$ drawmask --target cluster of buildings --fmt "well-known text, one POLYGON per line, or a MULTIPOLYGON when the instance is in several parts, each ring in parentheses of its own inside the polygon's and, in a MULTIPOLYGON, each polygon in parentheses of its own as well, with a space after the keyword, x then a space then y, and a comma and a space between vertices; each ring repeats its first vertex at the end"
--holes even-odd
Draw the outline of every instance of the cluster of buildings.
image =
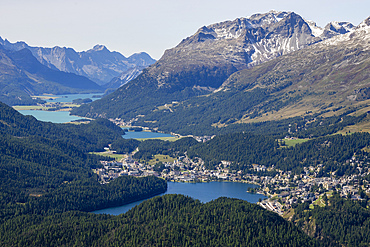
POLYGON ((216 170, 209 170, 205 169, 201 160, 197 163, 193 163, 188 157, 183 156, 172 162, 168 162, 164 163, 162 169, 158 170, 156 165, 143 164, 136 161, 129 156, 121 161, 101 161, 102 167, 94 170, 99 177, 102 183, 107 183, 120 176, 127 175, 142 177, 141 176, 157 176, 169 181, 188 182, 204 182, 217 180, 240 181, 242 180, 241 172, 232 173, 227 167, 230 165, 230 162, 223 161, 217 168, 216 170))
POLYGON ((355 156, 345 164, 356 167, 357 174, 338 176, 334 173, 329 177, 319 177, 318 175, 322 165, 304 168, 304 173, 299 175, 295 175, 290 172, 277 171, 275 177, 256 175, 272 169, 255 163, 247 174, 242 171, 230 170, 231 163, 227 161, 223 161, 213 170, 206 169, 202 160, 198 158, 196 163, 186 156, 178 157, 175 161, 162 163, 161 166, 140 163, 129 156, 119 162, 115 161, 101 161, 103 167, 95 170, 99 176, 102 183, 106 183, 120 176, 126 175, 137 176, 157 176, 169 181, 188 182, 196 182, 219 181, 221 180, 245 182, 260 185, 256 192, 267 196, 269 198, 259 203, 264 207, 269 210, 282 214, 286 210, 290 208, 295 204, 304 202, 317 203, 323 203, 321 199, 334 191, 338 192, 344 197, 350 198, 354 200, 364 200, 363 196, 370 192, 370 185, 365 178, 370 174, 369 163, 357 160, 355 156), (364 191, 361 196, 360 190, 364 191))
POLYGON ((138 118, 134 118, 130 120, 126 121, 120 118, 110 118, 109 120, 115 124, 119 126, 132 126, 133 123, 138 120, 138 118))
POLYGON ((369 166, 370 162, 359 161, 355 156, 345 162, 356 168, 359 172, 356 174, 337 176, 333 173, 330 177, 317 177, 318 171, 322 166, 313 167, 305 168, 306 174, 296 175, 292 176, 290 172, 282 172, 274 177, 264 177, 250 176, 249 179, 261 185, 261 186, 257 192, 265 194, 269 198, 259 203, 262 206, 267 209, 275 212, 281 214, 285 211, 291 208, 294 204, 299 203, 307 202, 321 206, 325 205, 325 198, 331 195, 334 191, 338 193, 343 197, 354 200, 367 201, 368 197, 367 194, 370 194, 370 184, 368 180, 370 172, 369 166))

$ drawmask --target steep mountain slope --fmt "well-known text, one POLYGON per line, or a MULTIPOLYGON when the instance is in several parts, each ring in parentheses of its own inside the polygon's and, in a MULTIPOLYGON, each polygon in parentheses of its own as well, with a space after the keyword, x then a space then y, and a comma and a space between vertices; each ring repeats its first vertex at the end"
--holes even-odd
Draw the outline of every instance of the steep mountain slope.
POLYGON ((356 27, 352 24, 348 22, 340 22, 334 21, 327 24, 324 28, 318 27, 315 23, 311 21, 307 21, 308 24, 313 33, 314 36, 324 38, 330 38, 335 36, 339 34, 344 34, 354 30, 356 27))
POLYGON ((215 90, 233 73, 239 70, 252 67, 277 57, 308 46, 321 41, 326 38, 324 31, 319 35, 310 28, 313 24, 307 22, 300 16, 292 12, 272 12, 262 14, 257 14, 247 18, 240 18, 233 21, 228 21, 200 28, 193 36, 185 39, 176 47, 166 51, 159 61, 145 70, 138 78, 120 88, 112 94, 98 101, 74 111, 75 114, 93 117, 101 116, 106 117, 119 117, 127 120, 132 119, 140 115, 145 115, 156 108, 177 101, 187 100, 192 97, 207 94, 215 90))
POLYGON ((342 113, 349 110, 353 112, 362 108, 361 112, 367 111, 370 97, 370 27, 368 18, 354 31, 343 35, 337 36, 306 48, 280 57, 255 67, 237 72, 228 78, 219 89, 208 95, 191 99, 177 104, 168 105, 168 108, 159 108, 144 117, 140 118, 138 124, 153 127, 158 127, 162 130, 171 130, 180 133, 189 133, 194 126, 212 129, 211 126, 218 127, 230 126, 236 123, 242 123, 271 120, 276 120, 313 113, 321 113, 325 116, 342 113))
POLYGON ((142 73, 142 70, 147 67, 151 64, 155 62, 148 54, 144 53, 137 53, 135 54, 134 54, 128 58, 129 62, 136 64, 136 66, 135 67, 131 67, 124 71, 117 77, 114 78, 109 82, 103 85, 104 88, 111 89, 116 89, 124 85, 135 78, 142 73))
MULTIPOLYGON (((308 107, 312 111, 317 112, 321 110, 356 105, 366 104, 369 98, 370 74, 370 26, 364 24, 370 19, 367 19, 353 32, 338 36, 332 38, 302 50, 280 57, 253 70, 245 70, 233 75, 218 89, 225 92, 234 89, 242 89, 245 91, 259 89, 267 90, 274 97, 279 97, 279 102, 283 103, 296 97, 294 106, 291 101, 287 106, 303 110, 308 107)), ((282 109, 276 114, 282 114, 288 110, 279 106, 276 110, 282 109)), ((260 110, 273 110, 270 105, 270 109, 266 107, 266 101, 265 105, 261 105, 260 110)))
POLYGON ((130 68, 142 67, 146 67, 156 62, 147 53, 136 53, 127 58, 118 52, 112 52, 102 45, 97 45, 88 51, 78 52, 71 48, 62 48, 57 46, 52 48, 32 47, 23 42, 11 43, 7 40, 0 39, 0 44, 9 50, 18 51, 25 48, 29 49, 39 62, 52 69, 66 72, 73 73, 87 77, 97 83, 101 85, 106 83, 118 76, 123 72, 130 68))
POLYGON ((17 67, 12 59, 7 56, 3 49, 0 48, 0 100, 1 101, 9 105, 18 104, 16 103, 24 102, 24 104, 36 104, 29 95, 26 91, 30 88, 32 88, 32 80, 26 76, 26 74, 17 67))
POLYGON ((118 77, 113 78, 109 83, 103 85, 104 87, 108 89, 110 88, 115 89, 120 87, 124 85, 130 81, 134 79, 139 75, 141 74, 144 67, 134 67, 136 68, 131 68, 121 73, 122 74, 118 77))
POLYGON ((70 93, 101 92, 103 89, 95 83, 85 77, 72 74, 51 69, 39 63, 29 50, 25 49, 18 51, 9 51, 0 47, 0 54, 1 58, 0 63, 0 100, 10 105, 21 104, 30 104, 38 102, 31 99, 30 95, 34 95, 46 93, 57 94, 70 93))

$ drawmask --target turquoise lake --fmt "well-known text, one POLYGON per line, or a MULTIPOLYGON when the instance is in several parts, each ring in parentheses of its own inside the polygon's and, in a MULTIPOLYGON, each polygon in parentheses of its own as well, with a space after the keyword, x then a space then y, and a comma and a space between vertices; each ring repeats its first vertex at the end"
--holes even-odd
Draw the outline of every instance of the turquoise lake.
MULTIPOLYGON (((71 113, 64 111, 52 111, 32 110, 19 110, 20 113, 24 115, 30 115, 34 116, 37 120, 48 122, 59 123, 64 123, 73 121, 78 120, 83 118, 77 116, 73 116, 69 115, 71 113)), ((79 98, 83 99, 88 98, 92 99, 93 101, 99 99, 92 96, 98 95, 101 96, 102 94, 93 93, 91 94, 75 94, 57 95, 53 95, 50 97, 58 97, 54 99, 49 98, 44 101, 51 102, 71 102, 75 99, 79 99, 79 98)))
MULTIPOLYGON (((247 201, 251 203, 257 203, 261 197, 261 199, 265 199, 266 197, 262 195, 258 194, 252 194, 247 192, 248 187, 252 187, 254 188, 258 186, 252 184, 233 182, 220 182, 198 183, 189 183, 167 182, 168 188, 166 192, 160 195, 171 194, 180 194, 188 196, 198 200, 204 203, 211 201, 220 197, 224 197, 235 198, 247 201)), ((141 203, 146 200, 142 200, 137 202, 132 203, 118 207, 114 207, 95 211, 92 213, 103 214, 118 215, 126 212, 137 205, 141 203)))
POLYGON ((71 113, 64 111, 52 111, 32 110, 19 110, 20 113, 24 115, 30 115, 34 116, 37 120, 48 122, 59 123, 64 123, 69 122, 80 119, 84 119, 82 118, 77 116, 73 116, 69 115, 71 113))

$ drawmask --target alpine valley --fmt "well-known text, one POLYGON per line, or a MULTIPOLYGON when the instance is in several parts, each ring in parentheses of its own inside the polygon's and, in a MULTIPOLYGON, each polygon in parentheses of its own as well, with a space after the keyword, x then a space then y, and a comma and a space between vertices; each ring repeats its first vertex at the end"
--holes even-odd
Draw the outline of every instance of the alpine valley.
POLYGON ((349 111, 353 114, 366 111, 370 81, 369 74, 369 18, 356 27, 346 22, 333 22, 322 28, 292 12, 271 12, 220 23, 201 28, 193 35, 185 39, 174 48, 166 51, 162 58, 153 65, 144 70, 142 74, 113 93, 97 101, 73 110, 73 114, 90 117, 120 118, 125 122, 160 130, 182 134, 209 135, 237 130, 248 130, 253 122, 280 121, 299 116, 326 117, 345 113, 349 111))
POLYGON ((175 47, 166 51, 160 60, 155 61, 147 53, 137 53, 127 58, 117 52, 112 52, 100 44, 87 51, 77 52, 71 48, 55 48, 32 47, 23 42, 11 43, 0 38, 0 144, 0 246, 370 246, 370 16, 357 26, 347 22, 331 22, 323 28, 293 12, 270 12, 201 27, 194 35, 184 39, 175 47), (38 121, 35 117, 22 115, 14 105, 35 105, 45 110, 61 110, 62 102, 44 102, 35 95, 87 93, 106 93, 102 99, 76 99, 63 111, 72 108, 72 114, 89 118, 62 124, 38 121), (204 185, 235 183, 246 193, 257 193, 260 202, 252 203, 239 199, 223 197, 204 203, 197 199, 177 194, 160 195, 178 181, 196 191, 193 183, 210 182, 204 185), (125 139, 126 131, 140 132, 159 131, 176 135, 167 138, 139 139, 125 139), (96 210, 120 206, 146 200, 120 215, 97 214, 96 210))

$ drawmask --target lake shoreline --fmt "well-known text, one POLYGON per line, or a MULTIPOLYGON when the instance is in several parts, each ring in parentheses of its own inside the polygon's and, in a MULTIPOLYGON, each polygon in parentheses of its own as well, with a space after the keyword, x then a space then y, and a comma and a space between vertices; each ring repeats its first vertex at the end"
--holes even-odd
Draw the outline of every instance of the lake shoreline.
MULTIPOLYGON (((246 201, 250 203, 257 203, 260 199, 264 199, 268 198, 265 195, 250 193, 246 190, 251 187, 255 187, 257 185, 239 182, 225 181, 213 181, 211 182, 194 183, 174 182, 167 182, 167 191, 161 194, 149 198, 152 198, 169 194, 180 194, 191 197, 194 199, 199 200, 203 203, 207 203, 220 197, 224 197, 235 198, 246 201)), ((135 202, 116 207, 109 208, 93 211, 90 213, 117 215, 125 213, 139 204, 148 199, 142 200, 135 202)))

